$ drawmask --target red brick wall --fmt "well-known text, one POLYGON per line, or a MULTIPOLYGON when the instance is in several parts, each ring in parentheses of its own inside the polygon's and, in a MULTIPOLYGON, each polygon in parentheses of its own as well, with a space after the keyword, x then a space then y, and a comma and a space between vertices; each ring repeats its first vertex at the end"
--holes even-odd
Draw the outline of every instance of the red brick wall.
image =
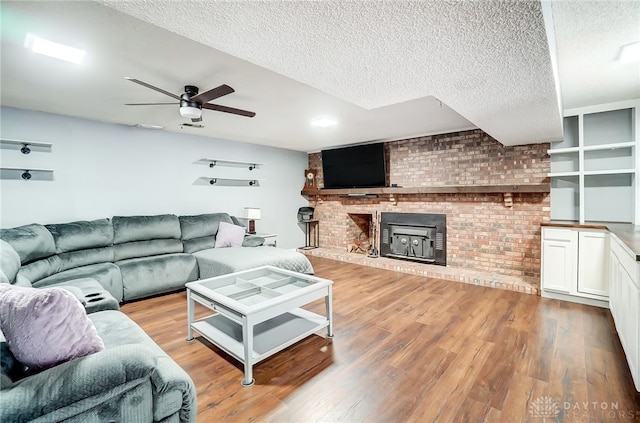
MULTIPOLYGON (((347 214, 378 213, 386 211, 420 213, 443 213, 447 215, 447 265, 509 275, 540 278, 540 223, 550 219, 550 199, 548 193, 513 194, 513 207, 505 206, 502 194, 428 194, 395 196, 396 203, 383 196, 373 199, 345 198, 337 196, 311 197, 310 205, 316 209, 314 217, 320 219, 320 247, 345 249, 353 240, 353 221, 347 214)), ((388 181, 404 187, 427 186, 527 184, 546 183, 550 162, 546 151, 550 144, 540 144, 510 147, 504 146, 479 129, 457 133, 430 136, 390 142, 386 143, 388 181)), ((319 186, 322 187, 322 170, 320 153, 311 153, 308 166, 317 169, 319 186)))

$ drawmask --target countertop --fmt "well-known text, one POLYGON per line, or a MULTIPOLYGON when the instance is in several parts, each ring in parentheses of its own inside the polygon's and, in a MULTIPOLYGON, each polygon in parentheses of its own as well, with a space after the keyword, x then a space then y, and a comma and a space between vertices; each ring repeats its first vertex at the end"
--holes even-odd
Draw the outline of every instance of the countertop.
POLYGON ((577 222, 565 221, 551 221, 540 224, 541 226, 564 227, 571 228, 598 229, 607 230, 617 236, 631 251, 636 256, 636 261, 640 261, 640 225, 635 225, 627 223, 603 222, 585 222, 583 225, 577 222))

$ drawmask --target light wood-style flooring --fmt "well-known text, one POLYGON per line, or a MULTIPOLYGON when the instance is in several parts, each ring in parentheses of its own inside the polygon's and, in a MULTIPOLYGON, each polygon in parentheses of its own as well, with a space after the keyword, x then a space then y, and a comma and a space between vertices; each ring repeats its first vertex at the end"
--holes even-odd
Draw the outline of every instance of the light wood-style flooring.
MULTIPOLYGON (((635 390, 609 310, 546 299, 531 295, 409 275, 310 256, 317 275, 334 281, 333 294, 335 338, 329 339, 315 335, 256 365, 254 369, 255 385, 246 389, 240 385, 243 375, 241 365, 200 337, 195 342, 186 342, 186 294, 182 292, 126 304, 121 309, 134 320, 190 374, 198 389, 198 422, 554 422, 640 422, 640 395, 635 390)), ((312 311, 324 313, 324 302, 318 301, 309 306, 312 311)), ((206 310, 198 304, 197 315, 206 316, 206 310)))

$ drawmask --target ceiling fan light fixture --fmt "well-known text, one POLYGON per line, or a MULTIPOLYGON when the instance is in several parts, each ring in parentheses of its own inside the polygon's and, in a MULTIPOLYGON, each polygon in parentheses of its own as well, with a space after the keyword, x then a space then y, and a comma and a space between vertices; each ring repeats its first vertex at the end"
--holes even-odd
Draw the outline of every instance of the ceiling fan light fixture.
POLYGON ((181 116, 185 118, 196 119, 200 118, 202 114, 201 106, 197 103, 192 101, 182 100, 180 103, 180 112, 181 116))

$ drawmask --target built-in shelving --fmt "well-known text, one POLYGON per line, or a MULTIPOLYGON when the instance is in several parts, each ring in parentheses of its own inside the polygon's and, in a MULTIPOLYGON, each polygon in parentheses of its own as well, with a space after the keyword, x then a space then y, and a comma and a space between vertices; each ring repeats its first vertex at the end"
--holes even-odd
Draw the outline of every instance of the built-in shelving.
POLYGON ((564 140, 553 143, 548 152, 551 159, 551 219, 582 222, 598 221, 626 222, 640 224, 640 209, 637 205, 640 195, 636 176, 640 171, 640 163, 637 150, 640 137, 638 133, 638 112, 640 101, 634 100, 576 109, 566 110, 564 114, 564 140))

